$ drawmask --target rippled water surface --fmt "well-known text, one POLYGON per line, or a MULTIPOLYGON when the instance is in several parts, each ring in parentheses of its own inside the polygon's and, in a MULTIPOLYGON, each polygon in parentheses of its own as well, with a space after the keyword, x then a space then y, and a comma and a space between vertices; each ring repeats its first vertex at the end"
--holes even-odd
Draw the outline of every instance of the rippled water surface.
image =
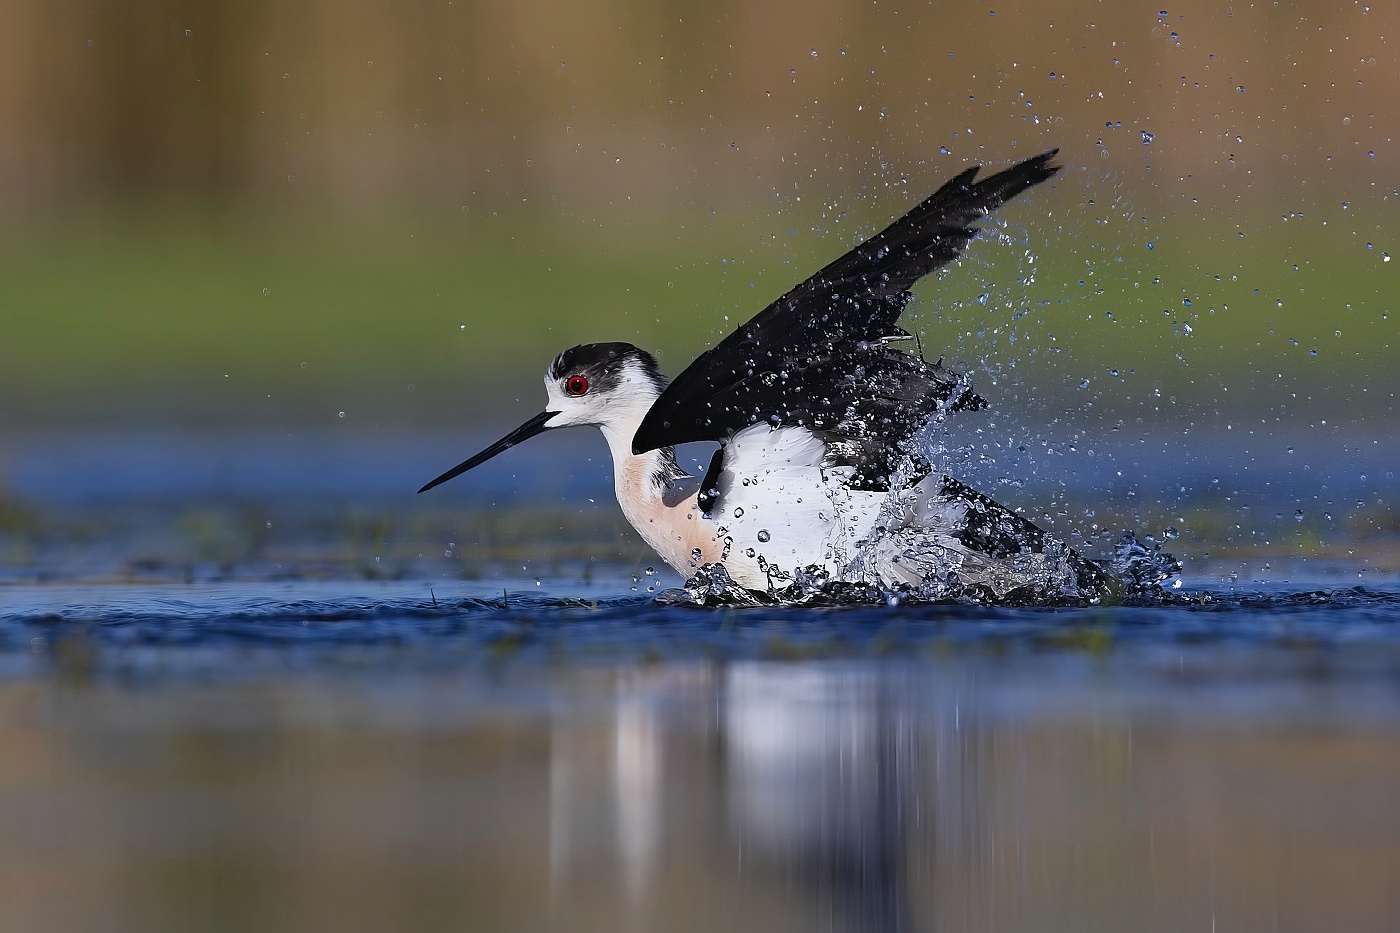
MULTIPOLYGON (((100 458, 42 438, 10 456, 11 498, 0 502, 0 924, 14 930, 918 930, 1390 930, 1400 915, 1400 587, 1384 488, 1335 521, 1267 504, 1297 497, 1286 469, 1214 506, 1182 512, 1182 605, 1011 610, 959 605, 718 609, 660 605, 654 597, 678 583, 620 521, 598 462, 554 471, 550 446, 435 501, 412 497, 423 461, 450 463, 456 445, 422 453, 414 439, 340 451, 314 443, 270 452, 245 439, 220 437, 187 444, 107 443, 100 458)), ((1130 496, 1099 490, 1098 523, 1130 496)), ((1105 540, 1095 532, 1074 542, 1099 557, 1105 540)))
POLYGON ((321 580, 9 585, 0 598, 0 869, 12 929, 368 929, 456 927, 471 929, 1389 929, 1400 908, 1400 586, 1215 586, 1195 606, 1054 610, 935 606, 825 610, 710 610, 659 606, 617 571, 583 583, 321 580))

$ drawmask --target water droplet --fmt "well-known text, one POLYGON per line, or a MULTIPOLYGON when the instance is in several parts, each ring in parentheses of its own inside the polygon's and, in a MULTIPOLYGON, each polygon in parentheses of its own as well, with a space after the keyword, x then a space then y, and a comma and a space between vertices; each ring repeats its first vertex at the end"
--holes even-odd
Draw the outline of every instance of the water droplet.
POLYGON ((1170 39, 1173 41, 1179 41, 1179 34, 1174 31, 1170 35, 1170 39))
POLYGON ((265 287, 261 289, 261 293, 263 297, 270 297, 270 287, 265 287))
POLYGON ((1318 355, 1318 351, 1316 347, 1312 347, 1309 351, 1309 355, 1314 357, 1318 355))
POLYGON ((690 556, 692 561, 697 563, 702 560, 703 554, 700 548, 694 548, 692 551, 690 556))
POLYGON ((744 514, 744 509, 741 507, 736 507, 733 512, 734 518, 741 518, 744 514))
POLYGON ((1239 93, 1243 93, 1246 91, 1246 87, 1242 85, 1236 87, 1236 91, 1239 93))
POLYGON ((1141 138, 1144 146, 1150 146, 1154 138, 1153 134, 1145 130, 1141 131, 1141 138))
POLYGON ((1188 307, 1192 307, 1193 304, 1191 298, 1183 298, 1183 306, 1188 307))
POLYGON ((646 576, 654 576, 656 572, 653 567, 649 566, 645 568, 644 572, 646 576))
POLYGON ((1107 372, 1113 377, 1119 377, 1121 372, 1117 369, 1111 369, 1107 372))
POLYGON ((767 543, 771 540, 771 536, 768 530, 762 529, 757 532, 757 540, 761 543, 767 543))
POLYGON ((950 149, 946 146, 940 146, 939 153, 945 155, 950 155, 950 149))
POLYGON ((1090 384, 1090 380, 1087 378, 1083 378, 1079 384, 1078 389, 1087 389, 1090 384))
POLYGON ((818 51, 814 48, 809 51, 810 57, 814 58, 818 57, 818 51))
POLYGON ((1174 526, 1167 526, 1164 531, 1164 537, 1168 540, 1174 540, 1180 537, 1180 532, 1178 528, 1174 526))
POLYGON ((1299 509, 1294 512, 1294 520, 1300 522, 1304 520, 1304 514, 1303 510, 1299 509))
POLYGON ((346 413, 345 411, 341 411, 337 413, 340 419, 344 419, 346 417, 346 413))

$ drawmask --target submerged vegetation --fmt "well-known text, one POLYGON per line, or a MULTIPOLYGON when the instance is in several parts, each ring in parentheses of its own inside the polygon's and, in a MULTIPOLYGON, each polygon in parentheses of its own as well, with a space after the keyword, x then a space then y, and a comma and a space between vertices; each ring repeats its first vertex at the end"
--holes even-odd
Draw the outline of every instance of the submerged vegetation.
MULTIPOLYGON (((331 501, 246 503, 210 502, 156 504, 137 502, 84 508, 31 506, 0 498, 0 584, 120 582, 169 583, 276 580, 437 580, 441 585, 496 579, 566 583, 587 587, 594 580, 631 579, 638 595, 658 594, 676 581, 610 502, 430 506, 426 503, 343 505, 331 501)), ((1190 511, 1182 542, 1142 533, 1143 552, 1122 552, 1125 538, 1070 537, 1074 549, 1122 574, 1123 559, 1138 554, 1138 567, 1162 568, 1141 558, 1185 543, 1184 589, 1234 582, 1279 581, 1336 572, 1339 567, 1367 571, 1356 582, 1386 579, 1384 569, 1400 564, 1400 530, 1388 510, 1367 513, 1316 542, 1306 523, 1269 521, 1262 529, 1235 529, 1237 513, 1222 507, 1203 505, 1190 511)), ((1139 528, 1159 528, 1160 522, 1149 512, 1124 519, 1139 528)), ((1141 579, 1144 591, 1161 593, 1156 580, 1141 579)))

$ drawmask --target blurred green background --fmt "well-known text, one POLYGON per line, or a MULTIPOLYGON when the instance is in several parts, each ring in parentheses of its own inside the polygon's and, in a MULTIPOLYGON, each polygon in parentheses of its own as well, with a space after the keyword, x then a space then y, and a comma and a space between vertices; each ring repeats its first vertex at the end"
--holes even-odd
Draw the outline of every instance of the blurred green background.
POLYGON ((12 426, 113 420, 215 424, 333 419, 348 409, 361 425, 510 420, 533 403, 547 358, 574 342, 619 338, 657 349, 671 374, 725 331, 970 163, 1000 164, 1057 146, 1066 169, 1057 183, 1002 211, 999 228, 939 285, 926 284, 911 315, 928 352, 981 369, 992 401, 1035 422, 1090 400, 1119 419, 1319 421, 1361 417, 1367 431, 1394 427, 1394 322, 1389 315, 1398 160, 1392 132, 1400 75, 1392 42, 1400 12, 1385 4, 1064 3, 547 3, 134 0, 122 3, 0 2, 0 419, 12 426))
MULTIPOLYGON (((972 163, 996 167, 1057 146, 1063 174, 1000 211, 960 265, 921 285, 906 318, 926 354, 968 368, 991 409, 952 421, 944 449, 949 471, 1094 548, 1110 528, 1181 529, 1183 557, 1301 555, 1393 567, 1395 470, 1400 451, 1392 297, 1400 156, 1393 142, 1400 64, 1390 44, 1400 13, 1386 5, 1003 3, 654 4, 133 0, 120 4, 0 0, 0 356, 0 527, 22 529, 24 567, 67 566, 32 542, 63 503, 136 502, 149 523, 152 501, 236 506, 224 536, 245 549, 241 529, 273 523, 272 547, 294 526, 284 503, 339 509, 378 508, 392 518, 466 506, 476 518, 387 535, 412 567, 427 554, 463 555, 494 507, 527 501, 597 527, 622 540, 598 437, 546 438, 432 497, 413 498, 417 486, 539 409, 542 369, 557 351, 582 341, 627 340, 656 351, 670 375, 775 297, 972 163)), ((208 549, 172 532, 178 555, 208 549)), ((633 541, 624 562, 652 559, 633 541)))

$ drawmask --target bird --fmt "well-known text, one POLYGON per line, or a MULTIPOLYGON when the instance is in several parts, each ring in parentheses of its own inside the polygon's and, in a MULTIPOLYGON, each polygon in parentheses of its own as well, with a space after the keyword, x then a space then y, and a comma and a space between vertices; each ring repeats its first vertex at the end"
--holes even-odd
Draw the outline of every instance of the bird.
POLYGON ((548 430, 578 425, 599 427, 611 452, 616 502, 642 539, 683 577, 768 594, 835 586, 853 586, 930 598, 1020 604, 1072 599, 1096 600, 1110 589, 1107 571, 1017 513, 938 468, 916 449, 919 432, 955 413, 985 407, 965 373, 903 350, 912 336, 897 325, 917 280, 958 259, 980 230, 974 224, 1017 195, 1057 175, 1056 150, 1050 150, 979 179, 982 166, 969 166, 884 229, 783 294, 668 381, 651 353, 625 342, 583 344, 563 351, 546 368, 546 409, 490 446, 422 486, 423 493, 548 430), (677 444, 719 442, 703 475, 690 475, 676 461, 677 444))

